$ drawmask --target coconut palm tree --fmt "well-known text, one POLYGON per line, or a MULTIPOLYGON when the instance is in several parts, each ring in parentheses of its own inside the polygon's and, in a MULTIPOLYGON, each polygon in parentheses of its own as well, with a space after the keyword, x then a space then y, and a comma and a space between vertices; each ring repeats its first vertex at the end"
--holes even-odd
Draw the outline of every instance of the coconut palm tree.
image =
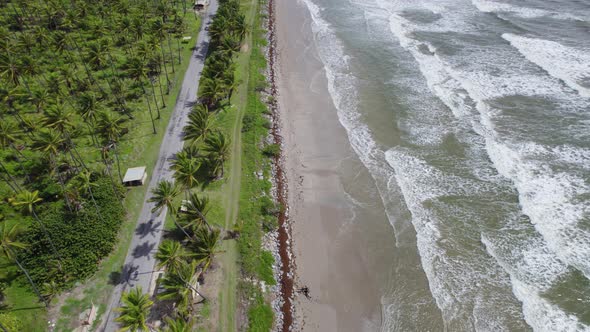
POLYGON ((132 332, 143 331, 151 331, 147 324, 147 319, 151 308, 153 304, 148 295, 143 293, 141 287, 137 287, 128 292, 124 292, 121 298, 123 305, 115 310, 120 311, 120 316, 115 319, 121 327, 121 331, 128 331, 132 332))
POLYGON ((205 145, 204 150, 208 152, 211 163, 213 176, 217 178, 218 174, 221 178, 224 176, 224 165, 229 155, 231 146, 228 138, 220 131, 216 131, 205 139, 205 145))
POLYGON ((44 283, 42 287, 42 296, 50 303, 52 298, 59 294, 60 288, 59 290, 59 286, 53 279, 52 281, 44 283))
MULTIPOLYGON (((143 82, 148 76, 148 71, 146 67, 145 60, 139 57, 132 57, 126 62, 128 76, 140 83, 143 93, 146 99, 151 120, 154 134, 156 134, 156 130, 150 101, 144 86, 143 82)), ((159 109, 158 111, 158 117, 159 115, 159 109)))
POLYGON ((188 123, 183 129, 184 136, 183 139, 188 140, 194 143, 200 140, 203 140, 211 130, 213 120, 206 105, 200 104, 193 109, 193 111, 189 115, 188 123))
POLYGON ((202 227, 197 230, 195 236, 195 240, 191 242, 190 246, 194 253, 195 253, 196 261, 200 263, 202 267, 202 272, 200 273, 205 273, 210 266, 212 262, 214 255, 218 252, 215 250, 219 240, 220 234, 220 230, 216 229, 210 229, 202 227))
POLYGON ((190 256, 178 241, 168 240, 164 240, 160 245, 157 252, 155 256, 159 262, 157 266, 160 269, 165 267, 168 272, 174 272, 184 263, 185 263, 190 256))
POLYGON ((45 110, 44 116, 43 123, 46 127, 55 129, 62 134, 70 128, 74 127, 73 118, 73 113, 66 108, 65 105, 52 105, 45 110))
POLYGON ((17 223, 9 227, 6 221, 5 222, 0 223, 0 249, 3 256, 7 259, 14 262, 26 277, 39 299, 45 303, 46 307, 50 306, 48 302, 41 294, 37 286, 32 279, 27 271, 18 259, 17 254, 16 254, 18 250, 27 248, 27 244, 17 241, 17 237, 20 231, 17 223))
POLYGON ((197 262, 193 262, 189 263, 183 263, 173 272, 167 273, 160 283, 164 290, 157 296, 160 300, 170 300, 175 302, 179 311, 185 311, 190 310, 195 300, 196 294, 202 298, 201 302, 207 300, 196 288, 198 284, 197 267, 197 262))
POLYGON ((211 229, 211 225, 207 222, 206 215, 209 210, 209 199, 205 196, 199 197, 196 193, 192 193, 189 198, 185 203, 185 210, 181 212, 180 220, 184 227, 187 228, 194 234, 196 230, 205 226, 209 229, 211 229))
POLYGON ((176 159, 172 162, 172 169, 175 171, 174 176, 175 180, 185 189, 185 194, 188 198, 189 191, 193 188, 198 185, 198 180, 197 178, 199 169, 201 164, 197 158, 189 157, 182 155, 178 155, 176 159))
POLYGON ((23 207, 25 212, 26 211, 31 215, 32 215, 37 222, 44 233, 51 247, 54 254, 61 264, 62 259, 53 242, 44 224, 40 219, 36 213, 34 207, 35 204, 41 202, 42 200, 38 195, 38 191, 33 191, 23 190, 14 197, 9 200, 12 205, 18 207, 23 207))
POLYGON ((190 239, 190 236, 177 222, 176 218, 174 217, 175 213, 174 199, 178 196, 179 192, 178 187, 171 182, 166 180, 161 180, 157 185, 152 191, 152 197, 147 201, 155 204, 152 209, 152 213, 156 212, 161 213, 166 207, 170 212, 170 214, 176 226, 190 239))
POLYGON ((34 150, 40 151, 49 157, 51 168, 55 168, 55 158, 60 151, 64 148, 65 144, 65 140, 60 133, 53 129, 49 129, 37 132, 39 133, 34 137, 32 146, 34 150))
POLYGON ((223 99, 226 93, 223 83, 219 78, 213 78, 203 77, 201 89, 201 97, 205 104, 210 108, 216 107, 220 100, 223 99))
POLYGON ((83 192, 87 192, 93 203, 98 214, 99 218, 103 219, 100 210, 96 201, 94 195, 92 188, 97 186, 97 184, 93 182, 92 178, 93 174, 91 171, 86 169, 80 172, 70 181, 70 185, 72 185, 79 189, 83 192))
POLYGON ((190 318, 188 321, 184 319, 181 317, 174 319, 170 317, 167 317, 164 319, 165 323, 165 327, 164 332, 189 332, 193 331, 193 327, 194 323, 190 318))
POLYGON ((122 125, 125 123, 125 119, 113 112, 107 111, 103 111, 98 114, 97 128, 98 128, 100 134, 105 142, 110 143, 118 142, 119 139, 122 135, 126 128, 122 125))

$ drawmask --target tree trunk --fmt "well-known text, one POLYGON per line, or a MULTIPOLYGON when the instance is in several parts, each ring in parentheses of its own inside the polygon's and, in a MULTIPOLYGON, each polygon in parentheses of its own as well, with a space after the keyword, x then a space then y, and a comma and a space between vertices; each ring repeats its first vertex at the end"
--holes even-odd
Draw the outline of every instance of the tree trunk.
POLYGON ((11 181, 7 181, 5 180, 8 185, 16 192, 20 192, 21 188, 20 187, 14 178, 8 171, 4 164, 0 160, 0 167, 1 167, 3 171, 9 177, 7 178, 11 181), (16 189, 14 188, 15 186, 16 188, 16 189))
POLYGON ((114 151, 115 157, 117 164, 118 173, 120 181, 121 183, 123 179, 121 172, 120 162, 119 159, 117 146, 118 145, 114 144, 114 151))
MULTIPOLYGON (((168 33, 167 38, 167 42, 169 50, 169 53, 172 58, 172 54, 173 54, 171 50, 170 41, 170 37, 168 33)), ((172 69, 172 73, 175 73, 174 65, 174 61, 175 60, 171 61, 172 69)))
POLYGON ((164 93, 163 93, 161 81, 160 76, 158 76, 158 84, 161 96, 162 107, 164 108, 166 107, 164 97, 164 93))
POLYGON ((155 134, 157 133, 155 125, 152 111, 150 102, 145 89, 142 84, 142 89, 147 102, 148 108, 153 129, 153 134, 155 134))
POLYGON ((157 102, 157 99, 155 90, 153 82, 154 81, 150 78, 148 78, 149 81, 151 86, 154 102, 156 106, 157 114, 157 118, 155 119, 160 119, 160 108, 157 102))
POLYGON ((14 261, 20 269, 23 272, 33 288, 34 291, 41 301, 43 301, 46 307, 48 308, 49 304, 47 300, 42 296, 28 272, 21 264, 16 257, 15 257, 14 261))
MULTIPOLYGON (((163 46, 161 42, 160 43, 160 47, 164 69, 166 78, 167 86, 167 93, 165 94, 169 94, 170 82, 170 81, 167 69, 166 60, 165 54, 163 50, 163 46)), ((172 61, 174 61, 173 58, 172 61)))
POLYGON ((186 235, 189 240, 191 237, 177 221, 175 217, 174 216, 174 210, 173 212, 170 206, 169 210, 171 210, 170 214, 173 220, 173 223, 186 235))
POLYGON ((58 251, 57 251, 53 242, 48 232, 43 223, 39 218, 34 209, 34 208, 31 207, 31 211, 35 219, 41 227, 43 231, 49 242, 53 252, 57 257, 59 264, 61 270, 62 267, 62 258, 58 251))

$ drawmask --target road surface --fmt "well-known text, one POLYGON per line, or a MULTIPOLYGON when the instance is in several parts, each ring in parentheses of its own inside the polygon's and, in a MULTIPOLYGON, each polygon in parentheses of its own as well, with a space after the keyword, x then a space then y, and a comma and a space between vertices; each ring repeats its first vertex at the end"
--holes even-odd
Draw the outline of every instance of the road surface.
POLYGON ((200 78, 209 44, 209 37, 206 30, 217 10, 218 5, 217 0, 211 0, 208 8, 204 15, 196 45, 183 81, 174 110, 161 145, 159 154, 155 169, 146 171, 153 173, 137 224, 136 229, 129 248, 121 276, 121 281, 114 289, 102 323, 97 331, 111 332, 119 330, 119 326, 114 320, 117 316, 116 308, 120 306, 120 299, 123 292, 135 287, 141 287, 144 292, 148 292, 154 279, 156 261, 154 257, 163 233, 166 212, 165 208, 161 214, 150 212, 155 204, 147 202, 151 195, 151 190, 162 180, 168 180, 173 181, 173 172, 170 168, 172 159, 183 147, 182 128, 186 125, 190 111, 197 100, 197 94, 200 78))

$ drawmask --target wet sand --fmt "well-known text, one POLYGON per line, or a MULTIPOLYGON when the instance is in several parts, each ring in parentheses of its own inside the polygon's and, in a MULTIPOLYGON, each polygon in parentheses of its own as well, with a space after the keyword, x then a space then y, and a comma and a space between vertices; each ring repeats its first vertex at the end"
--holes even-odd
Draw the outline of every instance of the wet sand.
POLYGON ((309 286, 311 301, 298 294, 295 301, 297 320, 295 330, 318 331, 362 331, 366 325, 379 325, 380 315, 379 291, 371 281, 371 276, 359 249, 360 242, 355 240, 353 230, 346 227, 353 216, 341 179, 344 171, 343 161, 355 162, 356 156, 349 145, 345 131, 338 121, 336 111, 329 96, 323 67, 314 48, 307 13, 296 1, 276 1, 276 30, 277 34, 279 106, 283 131, 285 163, 288 183, 290 216, 293 226, 294 249, 296 269, 296 287, 309 286))

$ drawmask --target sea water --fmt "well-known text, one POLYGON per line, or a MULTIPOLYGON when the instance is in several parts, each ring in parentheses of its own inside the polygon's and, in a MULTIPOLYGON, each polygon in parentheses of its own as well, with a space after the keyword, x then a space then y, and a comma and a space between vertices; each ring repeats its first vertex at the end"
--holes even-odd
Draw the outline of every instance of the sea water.
MULTIPOLYGON (((453 331, 590 331, 590 1, 557 0, 300 0, 311 16, 315 43, 325 68, 329 93, 354 151, 372 176, 394 233, 390 240, 398 247, 409 246, 403 230, 410 225, 416 232, 411 238, 428 284, 428 297, 413 289, 383 290, 381 330, 434 329, 453 331), (429 324, 409 323, 419 317, 443 317, 429 324), (420 304, 433 300, 439 312, 420 304)), ((381 264, 405 264, 403 259, 381 264)))

